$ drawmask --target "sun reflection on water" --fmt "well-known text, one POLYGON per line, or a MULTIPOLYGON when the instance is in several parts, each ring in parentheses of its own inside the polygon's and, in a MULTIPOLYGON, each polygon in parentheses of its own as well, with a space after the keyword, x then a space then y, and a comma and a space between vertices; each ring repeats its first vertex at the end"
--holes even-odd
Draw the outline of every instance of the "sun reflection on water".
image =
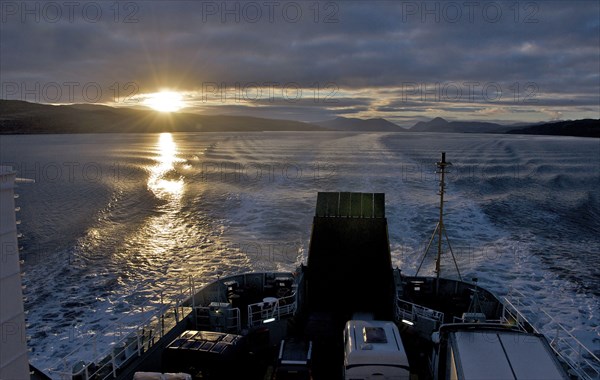
POLYGON ((150 167, 150 175, 148 179, 148 187, 159 199, 179 199, 183 193, 184 187, 184 180, 175 172, 175 163, 181 161, 177 157, 177 146, 174 141, 171 133, 161 133, 158 142, 157 147, 159 155, 156 159, 158 164, 154 166, 150 167))

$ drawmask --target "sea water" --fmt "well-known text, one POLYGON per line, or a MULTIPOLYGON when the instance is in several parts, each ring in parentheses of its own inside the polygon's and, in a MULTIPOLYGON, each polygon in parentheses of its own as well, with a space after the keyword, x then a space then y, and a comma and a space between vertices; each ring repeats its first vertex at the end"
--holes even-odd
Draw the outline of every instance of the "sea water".
MULTIPOLYGON (((503 296, 517 290, 554 318, 596 354, 600 354, 600 140, 584 138, 506 135, 399 133, 286 132, 282 133, 188 133, 1 136, 0 141, 2 165, 12 165, 20 177, 35 179, 35 183, 18 185, 18 199, 27 317, 31 362, 49 372, 66 356, 90 360, 111 345, 105 338, 134 325, 171 300, 192 277, 198 286, 225 275, 252 270, 292 270, 306 259, 317 191, 385 192, 393 265, 410 275, 415 273, 439 217, 439 180, 435 165, 443 150, 452 165, 446 179, 445 226, 462 276, 503 296)), ((446 277, 458 277, 448 245, 444 244, 441 269, 446 277)), ((434 253, 425 257, 421 274, 433 274, 434 253)), ((540 312, 528 316, 535 320, 540 312)))

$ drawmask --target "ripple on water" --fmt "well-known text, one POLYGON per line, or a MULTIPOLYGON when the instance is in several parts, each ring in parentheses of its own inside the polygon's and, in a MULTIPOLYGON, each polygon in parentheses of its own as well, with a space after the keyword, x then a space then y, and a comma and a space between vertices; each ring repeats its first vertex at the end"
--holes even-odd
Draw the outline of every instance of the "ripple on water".
MULTIPOLYGON (((160 304, 160 292, 168 299, 170 291, 194 275, 200 284, 239 270, 293 268, 308 243, 317 190, 385 192, 393 261, 407 273, 414 272, 437 219, 436 177, 431 172, 442 149, 457 169, 448 181, 446 225, 465 275, 479 278, 481 284, 502 295, 515 287, 546 308, 589 346, 598 345, 600 258, 593 248, 600 246, 600 209, 597 189, 599 152, 593 140, 502 136, 431 135, 328 133, 317 135, 296 133, 218 134, 173 134, 170 155, 161 154, 158 135, 102 136, 102 146, 86 143, 86 136, 63 136, 59 140, 7 136, 1 154, 6 161, 19 162, 26 156, 41 162, 70 161, 74 155, 82 162, 105 162, 108 167, 118 161, 123 174, 114 181, 59 183, 20 187, 21 230, 25 237, 25 282, 33 362, 46 369, 92 335, 106 329, 122 317, 130 325, 146 316, 142 311, 160 304), (152 170, 162 159, 170 159, 172 166, 159 173, 165 181, 183 181, 182 192, 161 199, 147 184, 152 170), (237 166, 273 168, 259 177, 221 175, 222 164, 227 170, 237 166), (284 175, 280 168, 286 163, 302 169, 302 175, 284 175), (295 248, 296 255, 272 251, 278 244, 295 248), (270 254, 258 255, 257 247, 270 254)), ((107 347, 112 336, 97 345, 107 347)))

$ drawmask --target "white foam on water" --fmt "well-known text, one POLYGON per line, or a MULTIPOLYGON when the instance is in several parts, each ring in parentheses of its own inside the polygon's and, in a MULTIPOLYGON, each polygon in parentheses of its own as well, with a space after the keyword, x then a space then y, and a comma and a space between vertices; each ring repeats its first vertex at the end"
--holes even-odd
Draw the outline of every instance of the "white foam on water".
MULTIPOLYGON (((440 151, 447 151, 447 159, 456 165, 448 180, 445 224, 463 277, 479 277, 479 284, 503 296, 513 287, 543 308, 585 344, 596 351, 600 341, 599 320, 599 297, 551 264, 554 252, 545 252, 551 245, 553 229, 572 239, 561 239, 562 249, 578 249, 575 226, 567 226, 562 211, 545 207, 555 201, 567 209, 575 186, 583 203, 594 190, 594 146, 586 139, 543 138, 511 136, 333 133, 172 134, 176 152, 167 179, 183 182, 183 191, 177 200, 159 199, 146 189, 147 168, 156 165, 158 136, 129 136, 125 147, 119 137, 105 137, 104 145, 120 147, 104 150, 118 158, 133 180, 102 184, 112 191, 80 191, 86 183, 67 183, 72 202, 85 204, 89 196, 104 207, 86 218, 59 225, 77 237, 46 253, 47 259, 26 264, 26 281, 33 363, 43 369, 54 367, 67 354, 76 350, 78 359, 87 360, 96 352, 109 349, 116 339, 147 318, 150 309, 160 308, 160 292, 168 293, 194 275, 203 284, 229 273, 252 270, 291 270, 306 257, 317 191, 386 192, 386 206, 393 263, 409 275, 415 272, 438 218, 437 177, 433 174, 440 151), (79 350, 79 344, 96 336, 96 343, 79 350), (526 212, 527 218, 509 215, 518 211, 526 212), (542 238, 536 233, 541 228, 548 235, 542 238)), ((63 208, 70 200, 58 205, 55 198, 36 199, 47 204, 37 214, 27 210, 28 194, 35 194, 26 188, 19 200, 26 216, 21 229, 36 225, 29 235, 58 239, 49 210, 63 208)), ((27 150, 2 150, 6 161, 15 160, 27 150)), ((65 143, 84 157, 80 136, 65 143)), ((549 330, 555 325, 533 313, 527 316, 549 330)), ((443 273, 455 273, 449 254, 443 256, 443 273)), ((58 161, 61 150, 45 158, 39 149, 35 154, 38 160, 58 161)), ((422 274, 432 274, 433 250, 425 261, 422 274)), ((39 196, 61 193, 52 183, 39 196)), ((32 138, 26 149, 35 150, 40 141, 32 138)), ((600 267, 597 257, 586 259, 600 267)))

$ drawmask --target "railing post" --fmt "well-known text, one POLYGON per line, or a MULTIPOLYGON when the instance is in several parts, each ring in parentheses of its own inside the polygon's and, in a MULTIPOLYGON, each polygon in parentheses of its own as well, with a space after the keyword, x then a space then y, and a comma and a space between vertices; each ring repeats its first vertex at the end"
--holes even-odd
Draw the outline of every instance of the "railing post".
POLYGON ((251 305, 248 305, 248 326, 250 329, 253 325, 253 317, 251 305))
POLYGON ((138 357, 141 356, 141 342, 140 340, 139 327, 136 331, 137 347, 138 357))
POLYGON ((67 358, 63 358, 64 371, 62 375, 60 376, 64 378, 64 373, 67 373, 69 370, 68 365, 66 359, 67 358))
POLYGON ((161 324, 161 339, 164 335, 165 326, 164 319, 164 314, 163 310, 164 310, 163 296, 163 292, 161 290, 160 294, 161 304, 161 314, 160 318, 161 324))
POLYGON ((194 280, 192 276, 190 276, 190 295, 192 302, 192 308, 195 308, 195 293, 194 280))
POLYGON ((117 377, 116 370, 116 363, 115 361, 114 350, 111 354, 111 362, 113 378, 115 378, 117 377))
POLYGON ((93 345, 94 359, 95 361, 98 357, 97 348, 97 335, 98 334, 94 333, 93 341, 93 345))

